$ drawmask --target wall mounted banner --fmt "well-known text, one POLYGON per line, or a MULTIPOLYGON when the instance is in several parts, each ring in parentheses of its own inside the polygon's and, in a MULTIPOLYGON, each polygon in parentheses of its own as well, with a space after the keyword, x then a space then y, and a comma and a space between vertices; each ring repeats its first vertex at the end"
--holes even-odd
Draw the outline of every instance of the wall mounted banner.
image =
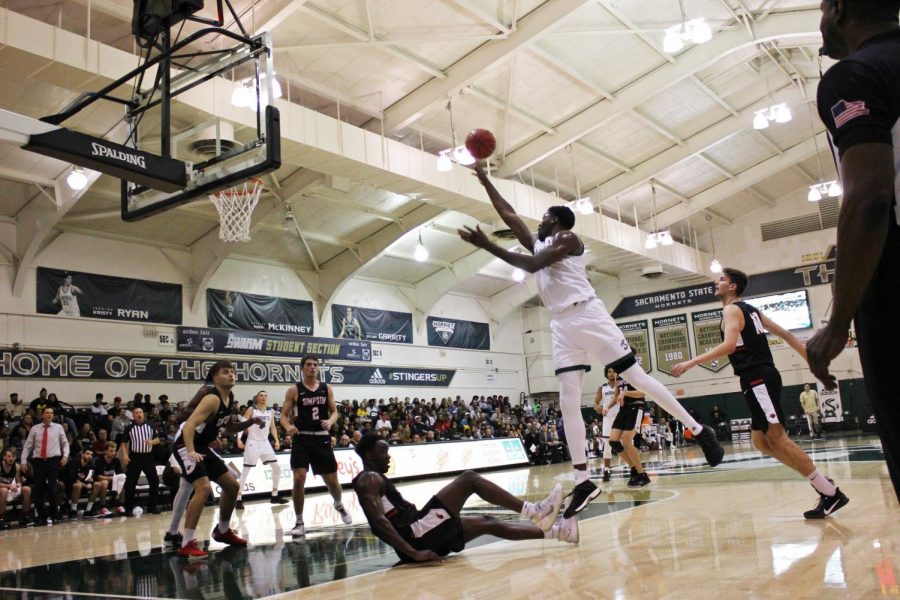
POLYGON ((832 390, 827 390, 822 384, 817 382, 816 389, 818 395, 819 409, 823 422, 842 422, 844 418, 839 386, 832 390))
POLYGON ((321 360, 341 360, 371 362, 371 342, 360 340, 342 340, 301 336, 277 335, 268 333, 192 327, 177 327, 176 346, 178 351, 198 353, 279 356, 299 358, 305 355, 315 355, 321 360))
POLYGON ((653 370, 650 355, 650 349, 649 330, 647 321, 632 322, 617 324, 633 351, 639 364, 648 373, 653 370))
POLYGON ((659 370, 671 376, 672 367, 676 364, 691 359, 688 336, 687 316, 682 314, 652 320, 655 345, 657 366, 659 370))
POLYGON ((428 346, 433 346, 485 350, 490 350, 490 341, 489 324, 483 323, 428 316, 427 321, 428 346))
POLYGON ((338 304, 333 304, 331 309, 332 313, 332 332, 334 338, 345 339, 363 339, 373 341, 413 344, 413 322, 411 313, 400 312, 347 306, 338 304))
MULTIPOLYGON (((693 306, 718 302, 714 295, 714 286, 710 283, 685 287, 636 296, 627 297, 620 301, 612 314, 615 319, 689 306, 693 306)), ((750 281, 744 295, 748 297, 757 295, 798 289, 812 286, 832 283, 835 270, 835 260, 828 261, 775 271, 750 275, 750 281)))
POLYGON ((207 322, 209 327, 253 331, 306 335, 313 335, 313 303, 309 301, 274 297, 240 292, 207 289, 207 322))
MULTIPOLYGON (((30 351, 0 351, 0 378, 23 379, 110 380, 193 382, 201 384, 215 359, 178 358, 142 355, 63 352, 34 350, 30 351)), ((398 387, 449 387, 455 374, 454 369, 413 368, 360 365, 319 365, 319 379, 329 384, 398 387)), ((299 362, 254 361, 234 360, 237 383, 260 383, 289 384, 302 380, 302 370, 299 362)))
POLYGON ((36 308, 37 313, 77 317, 179 325, 182 321, 182 285, 37 267, 36 308))
MULTIPOLYGON (((722 308, 707 311, 697 312, 692 314, 696 355, 701 355, 722 342, 721 332, 722 308)), ((713 372, 718 372, 730 363, 729 357, 725 356, 702 364, 698 365, 713 372)))

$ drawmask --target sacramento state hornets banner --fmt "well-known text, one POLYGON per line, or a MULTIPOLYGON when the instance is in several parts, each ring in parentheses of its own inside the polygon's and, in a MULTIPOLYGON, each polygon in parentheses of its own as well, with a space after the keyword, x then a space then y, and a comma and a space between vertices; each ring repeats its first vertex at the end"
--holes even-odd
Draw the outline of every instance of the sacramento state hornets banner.
POLYGON ((617 324, 635 355, 638 364, 642 367, 645 372, 649 373, 652 369, 650 354, 649 331, 647 320, 634 322, 624 323, 617 324))
POLYGON ((447 347, 484 350, 490 350, 490 340, 489 325, 484 323, 429 316, 427 320, 427 333, 429 346, 447 347))
MULTIPOLYGON (((722 342, 721 331, 722 309, 712 310, 692 313, 692 320, 694 332, 695 349, 698 356, 708 351, 722 342)), ((725 356, 706 363, 699 363, 701 367, 714 372, 718 372, 730 363, 729 357, 725 356)))
POLYGON ((182 321, 182 285, 102 275, 37 267, 36 308, 37 313, 74 317, 168 324, 179 325, 182 321))
POLYGON ((653 319, 652 321, 658 370, 670 375, 675 364, 691 359, 688 338, 688 328, 686 315, 683 314, 653 319))
POLYGON ((332 309, 332 334, 334 338, 343 339, 352 339, 411 344, 413 343, 413 331, 412 314, 408 313, 333 304, 332 309))
POLYGON ((313 305, 311 301, 275 297, 231 291, 207 289, 207 322, 209 327, 217 328, 303 335, 313 335, 313 305))

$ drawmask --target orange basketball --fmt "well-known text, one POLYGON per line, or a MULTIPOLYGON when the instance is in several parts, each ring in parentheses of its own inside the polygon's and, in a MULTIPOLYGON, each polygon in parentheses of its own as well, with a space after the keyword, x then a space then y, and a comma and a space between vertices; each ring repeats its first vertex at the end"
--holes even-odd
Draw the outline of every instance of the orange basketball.
POLYGON ((684 439, 689 440, 693 439, 694 435, 690 429, 689 428, 685 428, 684 433, 684 439))
POLYGON ((488 158, 494 151, 496 147, 496 140, 493 134, 489 130, 483 129, 475 129, 468 134, 465 141, 465 145, 467 149, 474 158, 481 160, 488 158))

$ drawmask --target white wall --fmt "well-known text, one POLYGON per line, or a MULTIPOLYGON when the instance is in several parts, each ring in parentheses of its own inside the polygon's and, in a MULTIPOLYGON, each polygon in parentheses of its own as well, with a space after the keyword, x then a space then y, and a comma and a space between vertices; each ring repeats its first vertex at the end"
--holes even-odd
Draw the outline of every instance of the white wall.
MULTIPOLYGON (((423 325, 414 331, 414 344, 373 343, 373 349, 382 353, 372 364, 458 369, 450 388, 336 386, 337 399, 386 398, 390 396, 443 397, 495 393, 517 398, 527 386, 521 334, 521 317, 518 310, 501 323, 491 322, 474 298, 449 294, 432 309, 431 315, 491 323, 491 351, 476 351, 428 347, 423 318, 417 320, 423 325)), ((0 345, 8 347, 17 344, 26 349, 71 350, 176 356, 175 349, 159 346, 157 333, 175 333, 175 326, 86 319, 77 319, 35 314, 36 269, 28 273, 22 297, 11 296, 14 268, 0 256, 0 345)), ((206 326, 206 302, 201 302, 196 313, 190 312, 195 288, 190 279, 190 256, 184 251, 64 232, 49 245, 36 260, 39 266, 182 284, 184 288, 183 321, 185 325, 206 326)), ((103 392, 107 400, 118 395, 128 400, 138 391, 156 396, 165 392, 173 400, 190 398, 197 385, 191 383, 46 380, 13 380, 0 378, 0 402, 5 403, 9 393, 16 392, 27 401, 35 397, 42 386, 58 394, 61 400, 76 404, 90 404, 96 392, 103 392)), ((311 296, 295 273, 289 268, 235 259, 226 260, 209 283, 209 287, 275 296, 311 300, 311 296)), ((336 303, 413 313, 413 309, 394 286, 356 280, 347 283, 335 299, 336 303)), ((331 314, 326 310, 323 322, 314 323, 314 336, 332 337, 331 314)), ((237 398, 248 398, 259 389, 258 384, 239 385, 235 391, 237 398)), ((269 393, 280 399, 284 386, 268 385, 269 393)))

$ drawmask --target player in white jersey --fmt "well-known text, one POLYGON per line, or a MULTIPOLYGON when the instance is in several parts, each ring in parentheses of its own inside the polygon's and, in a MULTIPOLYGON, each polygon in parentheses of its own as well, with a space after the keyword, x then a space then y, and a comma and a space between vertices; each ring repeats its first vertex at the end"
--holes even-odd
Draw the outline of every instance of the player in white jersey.
POLYGON ((67 274, 63 285, 59 286, 57 293, 52 302, 54 304, 61 304, 61 309, 59 315, 80 317, 80 309, 78 303, 77 296, 83 293, 81 289, 72 284, 72 276, 67 274))
POLYGON ((606 372, 607 382, 601 385, 597 393, 594 404, 595 411, 603 417, 602 422, 601 437, 603 444, 601 450, 601 455, 604 467, 603 482, 609 482, 611 478, 611 465, 613 453, 609 443, 609 439, 615 419, 619 411, 619 405, 617 401, 619 382, 617 372, 611 367, 607 367, 606 372))
POLYGON ((567 519, 581 511, 601 491, 589 479, 586 462, 583 418, 580 410, 584 372, 590 368, 589 358, 613 368, 632 386, 643 391, 662 408, 689 427, 695 435, 710 465, 715 466, 722 460, 724 452, 711 429, 703 426, 693 419, 664 386, 645 373, 638 363, 629 345, 587 278, 585 269, 584 244, 571 230, 575 223, 575 214, 567 206, 552 206, 543 216, 535 235, 510 205, 497 191, 481 166, 476 164, 475 170, 495 209, 520 242, 532 255, 521 254, 507 250, 492 242, 479 227, 459 229, 459 234, 462 239, 490 253, 513 266, 536 275, 540 298, 551 314, 551 334, 556 372, 560 383, 560 405, 566 432, 578 432, 567 439, 575 473, 576 485, 564 515, 567 519))
POLYGON ((261 459, 264 465, 270 465, 272 473, 272 491, 270 500, 271 504, 284 504, 288 501, 278 495, 281 470, 275 453, 280 447, 280 442, 275 422, 273 410, 267 406, 268 393, 260 390, 254 398, 254 404, 247 408, 243 418, 247 420, 257 417, 263 419, 265 425, 253 426, 247 429, 247 439, 245 444, 238 438, 238 448, 244 448, 243 466, 239 481, 239 489, 236 504, 236 509, 243 509, 242 494, 247 477, 251 469, 256 466, 257 462, 261 459), (274 449, 269 440, 270 433, 274 441, 274 449))

